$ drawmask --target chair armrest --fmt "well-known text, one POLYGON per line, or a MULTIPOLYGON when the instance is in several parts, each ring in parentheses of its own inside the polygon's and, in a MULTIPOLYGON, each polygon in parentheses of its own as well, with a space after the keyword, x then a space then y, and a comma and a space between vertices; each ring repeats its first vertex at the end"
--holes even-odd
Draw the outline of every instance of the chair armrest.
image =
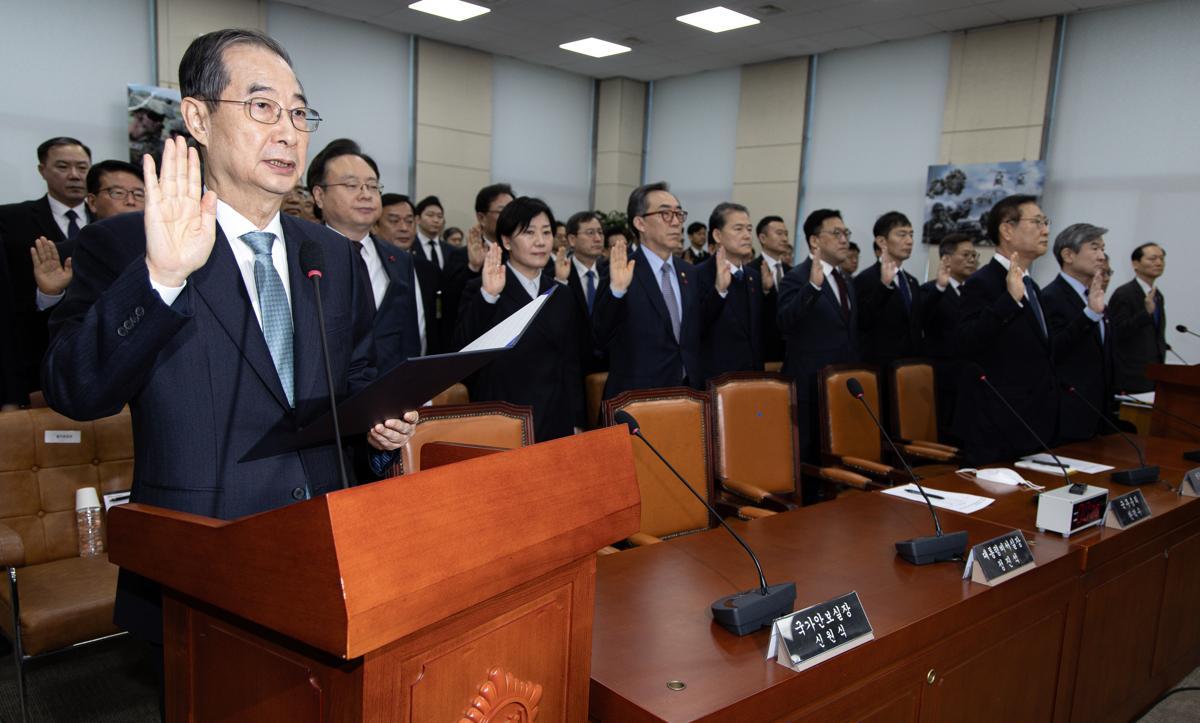
POLYGON ((659 544, 663 542, 663 540, 657 537, 641 532, 636 532, 627 539, 632 544, 638 546, 645 546, 655 544, 659 544))
POLYGON ((951 453, 952 455, 956 455, 960 452, 959 448, 953 446, 925 440, 912 440, 908 443, 925 448, 939 450, 951 453))
POLYGON ((924 446, 922 442, 910 444, 901 445, 901 449, 908 455, 928 460, 943 462, 947 462, 955 459, 955 453, 942 449, 924 446))
POLYGON ((773 511, 751 506, 743 506, 738 508, 737 512, 738 516, 744 519, 759 519, 765 517, 773 516, 778 513, 773 511))
POLYGON ((877 477, 887 477, 894 473, 894 468, 885 464, 861 458, 849 456, 842 456, 837 463, 854 471, 877 477))
POLYGON ((620 550, 612 546, 606 546, 597 551, 597 555, 603 556, 620 553, 620 550))
POLYGON ((820 467, 805 464, 801 467, 805 474, 827 481, 861 490, 868 490, 879 485, 869 478, 851 471, 836 467, 820 467))
POLYGON ((0 566, 11 567, 20 567, 25 565, 26 555, 21 537, 8 525, 0 523, 0 566))
POLYGON ((755 502, 759 502, 768 496, 770 493, 754 485, 743 481, 732 479, 725 479, 720 482, 724 488, 740 496, 755 502))

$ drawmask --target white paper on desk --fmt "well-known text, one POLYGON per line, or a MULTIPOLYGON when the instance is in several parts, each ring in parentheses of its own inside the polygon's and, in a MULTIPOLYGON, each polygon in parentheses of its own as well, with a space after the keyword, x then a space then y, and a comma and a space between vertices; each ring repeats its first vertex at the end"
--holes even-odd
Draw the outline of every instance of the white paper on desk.
POLYGON ((501 349, 510 347, 517 341, 530 322, 550 296, 555 289, 540 295, 464 347, 460 352, 468 352, 495 349, 501 349))
POLYGON ((1155 402, 1155 391, 1133 394, 1128 393, 1115 395, 1115 398, 1119 401, 1149 406, 1153 406, 1155 402))
MULTIPOLYGON (((1058 459, 1068 467, 1068 471, 1079 472, 1087 474, 1097 474, 1115 469, 1115 467, 1059 455, 1058 459)), ((1023 457, 1021 461, 1040 466, 1034 467, 1029 467, 1019 464, 1015 465, 1051 474, 1061 474, 1062 470, 1051 456, 1044 454, 1036 454, 1023 457)))
MULTIPOLYGON (((970 514, 984 508, 992 503, 995 499, 976 495, 946 491, 925 487, 926 493, 930 495, 930 503, 936 507, 966 514, 970 514), (937 494, 942 500, 932 496, 937 494)), ((923 504, 925 500, 920 491, 914 484, 882 490, 882 494, 893 496, 923 504)))

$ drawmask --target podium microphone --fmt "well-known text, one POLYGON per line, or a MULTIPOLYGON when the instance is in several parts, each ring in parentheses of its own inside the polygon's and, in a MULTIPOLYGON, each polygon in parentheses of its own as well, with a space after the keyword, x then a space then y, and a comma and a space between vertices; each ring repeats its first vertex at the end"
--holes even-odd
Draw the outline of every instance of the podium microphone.
POLYGON ((1178 324, 1175 328, 1178 332, 1191 335, 1200 338, 1200 334, 1197 333, 1190 330, 1183 324, 1178 324))
POLYGON ((961 559, 968 541, 968 532, 958 531, 945 535, 935 508, 906 459, 901 454, 865 399, 863 389, 858 379, 851 376, 846 383, 849 393, 861 403, 905 469, 927 503, 935 526, 936 535, 931 537, 922 537, 896 542, 895 546, 900 557, 911 564, 920 565, 950 560, 961 559))
MULTIPOLYGON (((1165 347, 1167 352, 1168 352, 1175 356, 1183 365, 1190 366, 1189 362, 1176 352, 1170 344, 1166 344, 1165 347)), ((1181 327, 1176 327, 1182 330, 1182 324, 1181 327)))
POLYGON ((674 475, 709 511, 714 517, 746 551, 755 565, 759 582, 759 589, 744 591, 731 596, 724 596, 712 603, 711 608, 714 621, 737 636, 746 635, 766 626, 770 626, 775 619, 792 612, 796 595, 795 582, 768 585, 757 557, 749 546, 721 517, 717 512, 678 472, 643 435, 635 418, 623 409, 614 415, 614 422, 627 425, 631 433, 640 439, 667 467, 674 475))
POLYGON ((1067 468, 1048 446, 990 381, 985 373, 980 369, 977 378, 990 389, 1009 411, 1057 464, 1061 469, 1065 480, 1069 485, 1070 494, 1081 495, 1087 491, 1087 484, 1071 481, 1067 468))
POLYGON ((1084 403, 1087 407, 1123 438, 1136 451, 1139 461, 1138 468, 1129 470, 1113 471, 1110 476, 1111 481, 1119 484, 1133 486, 1158 482, 1161 469, 1157 466, 1147 466, 1141 448, 1106 415, 1082 395, 1073 385, 1063 383, 1062 388, 1084 403))
POLYGON ((311 239, 305 239, 301 244, 299 251, 299 260, 302 271, 312 282, 314 288, 321 343, 335 437, 335 445, 341 483, 343 490, 349 487, 344 458, 330 358, 327 341, 326 328, 320 289, 320 281, 323 275, 324 253, 319 243, 311 239))

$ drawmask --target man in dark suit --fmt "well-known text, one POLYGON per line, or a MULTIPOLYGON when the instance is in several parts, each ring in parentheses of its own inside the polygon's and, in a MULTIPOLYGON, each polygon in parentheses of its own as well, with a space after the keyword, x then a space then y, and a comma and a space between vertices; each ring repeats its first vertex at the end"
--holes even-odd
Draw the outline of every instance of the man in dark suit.
POLYGON ((572 250, 568 285, 576 305, 576 315, 580 348, 580 370, 583 375, 607 371, 607 358, 603 351, 594 345, 591 332, 591 319, 596 297, 604 292, 609 282, 609 262, 604 257, 604 237, 601 218, 595 211, 583 211, 572 215, 566 223, 568 247, 572 250))
POLYGON ((688 225, 687 231, 688 245, 679 258, 694 266, 700 264, 711 256, 708 250, 710 241, 707 229, 703 223, 697 221, 688 225))
POLYGON ((84 202, 87 192, 85 181, 91 162, 91 150, 75 138, 55 137, 44 142, 37 148, 38 172, 46 182, 47 194, 38 199, 0 206, 0 233, 8 265, 13 305, 13 326, 5 329, 7 338, 19 337, 23 343, 17 363, 17 384, 21 403, 28 403, 28 392, 40 389, 39 367, 48 343, 47 325, 50 315, 38 306, 32 254, 37 239, 43 237, 55 245, 57 255, 65 262, 71 255, 71 242, 80 229, 94 218, 84 202))
MULTIPOLYGON (((144 164, 147 193, 146 214, 126 214, 90 226, 81 233, 74 258, 75 278, 52 318, 55 334, 44 364, 47 400, 53 409, 73 419, 97 419, 130 406, 134 445, 132 501, 230 520, 275 508, 337 487, 340 445, 332 444, 241 462, 242 455, 278 425, 306 425, 328 410, 329 403, 313 287, 300 268, 300 246, 317 243, 325 256, 322 288, 334 386, 339 397, 358 391, 374 377, 370 290, 345 239, 327 229, 278 213, 282 198, 300 181, 309 137, 320 117, 308 107, 285 50, 258 31, 226 30, 206 34, 191 42, 180 63, 181 110, 188 132, 204 150, 206 191, 202 195, 200 157, 180 139, 166 141, 160 176, 148 156, 144 164)), ((152 641, 162 639, 158 588, 123 570, 118 580, 116 623, 152 641)), ((404 420, 388 420, 368 432, 373 468, 380 473, 412 434, 415 412, 404 420)))
POLYGON ((471 260, 477 254, 469 250, 472 244, 468 241, 468 248, 454 247, 439 237, 444 224, 444 212, 439 199, 435 196, 428 196, 416 204, 417 225, 417 237, 413 253, 420 256, 436 269, 437 275, 434 287, 435 302, 432 316, 426 315, 427 335, 427 353, 432 354, 456 351, 459 347, 454 345, 453 340, 458 313, 458 305, 468 280, 478 276, 481 267, 472 265, 471 260))
MULTIPOLYGON (((820 209, 809 214, 804 223, 804 231, 809 250, 809 258, 791 270, 784 278, 779 291, 777 321, 787 346, 783 372, 796 380, 797 410, 802 459, 807 462, 817 462, 819 449, 818 398, 818 372, 828 364, 858 361, 857 320, 858 304, 853 287, 837 269, 845 259, 851 234, 838 210, 820 209)), ((807 500, 814 500, 815 489, 808 488, 803 491, 807 500)))
POLYGON ((313 159, 308 172, 307 181, 321 218, 327 226, 347 238, 361 262, 358 266, 372 288, 376 365, 380 371, 387 371, 409 357, 421 356, 421 338, 417 318, 412 254, 390 252, 369 233, 381 214, 381 202, 378 167, 370 156, 363 153, 357 143, 346 139, 339 139, 330 143, 313 159))
POLYGON ((963 440, 963 455, 974 466, 1006 461, 1041 450, 1038 442, 979 378, 980 370, 1044 442, 1052 442, 1056 428, 1058 391, 1055 379, 1051 337, 1038 286, 1027 272, 1031 263, 1047 251, 1049 222, 1033 196, 1013 195, 996 202, 988 217, 988 235, 996 241, 997 253, 989 263, 972 275, 962 287, 961 314, 955 337, 959 355, 969 367, 963 374, 953 423, 956 434, 963 440))
MULTIPOLYGON (((700 360, 701 294, 693 266, 673 256, 682 248, 683 226, 687 215, 664 181, 635 188, 627 203, 627 214, 641 247, 628 259, 624 245, 617 243, 610 252, 610 288, 598 295, 593 312, 593 332, 597 345, 608 352, 610 369, 603 396, 606 400, 626 390, 687 385, 699 387, 704 379, 700 360)), ((731 276, 720 249, 714 285, 719 292, 728 289, 731 276)))
POLYGON ((1109 429, 1088 404, 1112 417, 1111 374, 1111 332, 1105 318, 1104 281, 1102 270, 1105 257, 1104 235, 1108 230, 1084 222, 1067 227, 1056 237, 1053 249, 1061 274, 1043 290, 1042 300, 1053 341, 1057 379, 1065 388, 1060 390, 1058 441, 1064 443, 1086 440, 1109 429))
POLYGON ((731 280, 722 300, 716 286, 717 257, 713 255, 696 267, 706 317, 714 320, 701 328, 701 361, 705 382, 726 372, 741 371, 763 371, 765 320, 775 316, 776 296, 773 277, 768 272, 765 276, 766 263, 753 264, 752 226, 747 208, 739 204, 726 202, 717 205, 710 216, 708 228, 713 240, 724 253, 724 262, 729 268, 731 280), (715 313, 711 308, 715 303, 720 309, 715 313))
MULTIPOLYGON (((763 277, 771 276, 776 295, 784 277, 791 269, 794 250, 786 224, 780 216, 768 215, 759 220, 755 231, 763 252, 751 262, 754 266, 762 268, 763 277)), ((764 321, 763 331, 764 361, 783 361, 785 350, 783 336, 777 324, 775 314, 771 313, 764 321)))
POLYGON ((455 343, 463 346, 541 295, 554 291, 515 347, 476 373, 469 382, 472 401, 504 401, 533 407, 535 438, 538 442, 568 436, 584 424, 583 389, 580 381, 578 334, 588 328, 579 329, 575 302, 567 288, 569 261, 564 254, 551 272, 545 268, 554 240, 554 220, 550 209, 540 199, 521 197, 506 205, 496 224, 499 243, 490 245, 481 277, 466 283, 455 343), (501 261, 501 245, 509 251, 507 263, 501 261))
POLYGON ((1109 306, 1116 351, 1117 376, 1117 392, 1138 393, 1153 391, 1155 385, 1145 375, 1146 364, 1164 363, 1167 346, 1165 339, 1166 319, 1164 295, 1155 286, 1165 269, 1165 249, 1153 242, 1140 245, 1132 251, 1131 260, 1135 278, 1114 291, 1109 306))
POLYGON ((879 216, 873 228, 875 245, 880 251, 879 260, 853 278, 853 284, 861 308, 858 316, 862 359, 870 363, 879 365, 881 374, 886 379, 889 366, 897 359, 922 355, 925 351, 923 324, 928 307, 924 304, 919 281, 901 265, 911 256, 914 238, 912 224, 903 213, 892 211, 879 216))
MULTIPOLYGON (((374 228, 372 237, 376 242, 381 258, 399 260, 401 256, 407 256, 413 268, 411 280, 412 294, 415 304, 417 334, 421 356, 430 353, 430 335, 436 333, 438 325, 426 323, 437 318, 439 297, 437 290, 439 279, 438 269, 422 255, 415 253, 414 246, 416 235, 415 207, 408 195, 387 193, 381 196, 381 215, 374 228), (403 252, 397 256, 396 250, 403 252)), ((407 276, 401 266, 386 265, 390 276, 394 278, 407 276)))
POLYGON ((965 234, 956 233, 945 235, 939 245, 939 267, 937 277, 921 286, 922 297, 928 305, 928 313, 925 317, 924 328, 927 355, 932 359, 935 372, 935 389, 937 404, 939 441, 957 446, 961 443, 953 433, 951 422, 954 412, 962 367, 955 347, 954 332, 958 323, 961 307, 961 288, 966 279, 977 270, 978 255, 971 237, 965 234))

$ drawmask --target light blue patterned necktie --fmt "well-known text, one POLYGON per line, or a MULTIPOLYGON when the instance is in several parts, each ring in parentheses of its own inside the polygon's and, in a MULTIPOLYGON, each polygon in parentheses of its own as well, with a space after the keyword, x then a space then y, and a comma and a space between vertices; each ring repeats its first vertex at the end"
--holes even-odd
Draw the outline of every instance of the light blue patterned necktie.
POLYGON ((255 231, 244 234, 239 238, 254 250, 254 276, 262 319, 262 330, 286 397, 290 406, 294 407, 294 382, 293 329, 290 307, 282 281, 272 262, 271 248, 277 237, 271 232, 255 231))

